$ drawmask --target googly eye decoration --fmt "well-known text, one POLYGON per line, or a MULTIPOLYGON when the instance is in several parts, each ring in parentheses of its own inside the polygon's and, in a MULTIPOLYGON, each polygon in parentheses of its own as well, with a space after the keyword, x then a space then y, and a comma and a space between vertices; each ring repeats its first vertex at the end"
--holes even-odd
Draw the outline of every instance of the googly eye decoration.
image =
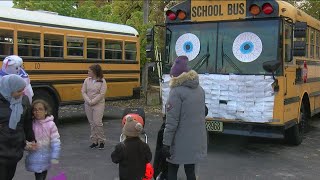
POLYGON ((199 38, 195 35, 191 33, 188 33, 181 35, 176 42, 175 49, 177 56, 187 56, 189 60, 190 61, 196 58, 200 51, 200 42, 199 38))
POLYGON ((263 47, 261 39, 255 34, 251 32, 246 32, 239 34, 236 38, 233 43, 233 53, 234 55, 239 61, 247 63, 256 60, 260 55, 262 51, 262 47, 263 47))

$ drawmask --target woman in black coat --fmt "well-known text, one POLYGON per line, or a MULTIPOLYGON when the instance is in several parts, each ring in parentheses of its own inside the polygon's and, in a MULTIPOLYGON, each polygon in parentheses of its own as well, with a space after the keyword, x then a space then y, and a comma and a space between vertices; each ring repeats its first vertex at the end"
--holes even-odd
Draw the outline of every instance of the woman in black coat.
POLYGON ((23 155, 24 148, 26 144, 26 140, 30 142, 35 142, 34 134, 32 128, 32 122, 31 109, 29 101, 27 97, 23 95, 23 91, 26 85, 24 80, 20 76, 11 74, 13 75, 6 75, 0 79, 0 146, 0 180, 12 180, 14 176, 16 169, 17 163, 22 159, 23 155))

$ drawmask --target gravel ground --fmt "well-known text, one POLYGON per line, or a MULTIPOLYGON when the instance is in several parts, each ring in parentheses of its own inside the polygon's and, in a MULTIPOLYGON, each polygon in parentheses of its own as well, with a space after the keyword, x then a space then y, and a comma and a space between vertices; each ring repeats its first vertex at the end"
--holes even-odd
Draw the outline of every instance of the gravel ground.
MULTIPOLYGON (((161 114, 161 105, 151 106, 147 106, 144 98, 140 98, 142 99, 119 100, 113 101, 106 101, 106 106, 104 114, 104 117, 112 119, 121 117, 122 113, 125 108, 130 108, 135 107, 144 108, 146 114, 161 114)), ((85 118, 85 115, 83 103, 79 105, 71 105, 61 106, 59 109, 59 119, 63 119, 63 120, 67 119, 84 118, 85 118)))

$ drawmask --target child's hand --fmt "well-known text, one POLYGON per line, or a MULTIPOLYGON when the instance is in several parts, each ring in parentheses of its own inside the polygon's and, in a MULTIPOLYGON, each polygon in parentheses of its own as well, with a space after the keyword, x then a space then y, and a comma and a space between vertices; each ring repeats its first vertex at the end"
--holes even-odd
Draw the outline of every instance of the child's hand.
POLYGON ((51 159, 51 164, 59 164, 59 160, 57 159, 51 159))
POLYGON ((26 144, 25 149, 29 151, 35 151, 38 147, 36 143, 34 141, 30 142, 26 141, 26 144))

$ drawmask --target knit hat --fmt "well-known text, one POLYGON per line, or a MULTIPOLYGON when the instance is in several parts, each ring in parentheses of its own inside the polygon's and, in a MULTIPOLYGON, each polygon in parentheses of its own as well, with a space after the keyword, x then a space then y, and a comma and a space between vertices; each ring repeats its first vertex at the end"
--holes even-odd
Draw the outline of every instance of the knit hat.
POLYGON ((172 75, 174 77, 178 77, 180 75, 184 72, 188 72, 190 69, 187 64, 188 62, 188 57, 186 56, 180 56, 176 58, 174 63, 172 67, 171 66, 170 75, 172 75))
POLYGON ((125 124, 122 130, 122 133, 127 136, 134 137, 138 137, 142 131, 143 129, 143 128, 142 124, 134 120, 131 116, 127 116, 125 124))

